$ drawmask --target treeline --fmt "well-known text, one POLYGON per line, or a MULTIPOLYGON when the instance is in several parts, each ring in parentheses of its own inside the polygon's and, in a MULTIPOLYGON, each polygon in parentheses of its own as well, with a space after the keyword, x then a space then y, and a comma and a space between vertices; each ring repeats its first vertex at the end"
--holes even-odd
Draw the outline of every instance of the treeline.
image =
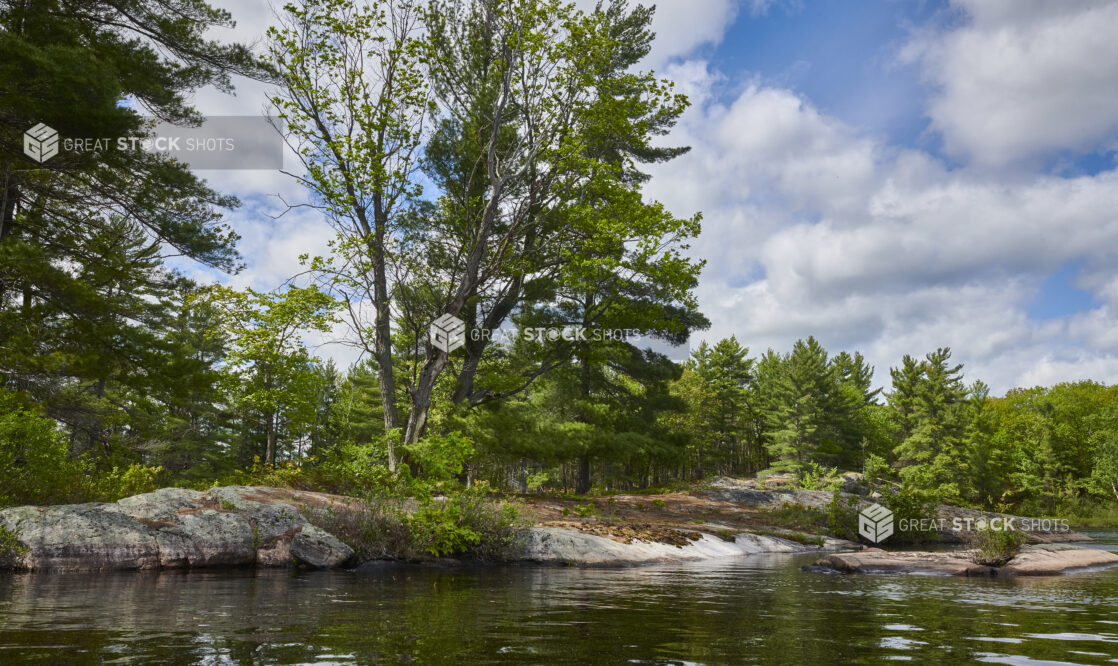
POLYGON ((637 331, 676 345, 709 326, 694 297, 702 262, 687 258, 687 243, 700 232, 700 215, 678 218, 645 193, 646 165, 672 159, 688 149, 663 143, 689 102, 670 83, 638 68, 652 43, 652 10, 615 0, 585 13, 555 0, 383 0, 297 0, 284 6, 260 53, 205 38, 233 18, 201 1, 0 1, 0 434, 1 502, 111 497, 159 484, 291 483, 351 492, 406 476, 516 489, 639 488, 724 474, 817 475, 822 467, 861 471, 958 501, 987 507, 1116 497, 1115 389, 1087 382, 990 398, 981 383, 965 384, 947 349, 900 361, 883 393, 874 388, 873 371, 858 353, 829 354, 812 338, 754 357, 733 338, 700 348, 682 365, 617 335, 500 338, 509 330, 637 331), (336 233, 325 256, 306 256, 282 288, 264 292, 197 285, 167 265, 171 257, 232 274, 243 266, 224 216, 240 202, 217 192, 182 164, 159 154, 117 150, 60 153, 42 163, 23 152, 23 131, 44 122, 65 137, 147 136, 140 109, 183 126, 200 120, 188 100, 203 85, 229 90, 235 74, 268 81, 289 142, 302 161, 296 188, 336 233), (342 371, 316 358, 303 339, 311 331, 360 351, 364 362, 342 371), (450 353, 431 340, 429 325, 449 315, 469 333, 450 353))

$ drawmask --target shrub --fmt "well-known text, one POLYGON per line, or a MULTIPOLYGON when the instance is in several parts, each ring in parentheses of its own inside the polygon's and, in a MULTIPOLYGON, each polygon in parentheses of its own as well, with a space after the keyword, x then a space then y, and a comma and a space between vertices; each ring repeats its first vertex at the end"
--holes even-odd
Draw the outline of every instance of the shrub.
POLYGON ((154 491, 160 487, 160 480, 164 471, 162 467, 148 467, 141 464, 133 464, 125 468, 113 467, 111 471, 97 476, 94 484, 98 498, 104 501, 114 502, 122 498, 154 491))
MULTIPOLYGON (((939 496, 932 491, 919 490, 906 486, 886 490, 877 502, 893 512, 894 524, 901 524, 902 519, 910 525, 919 525, 922 519, 935 518, 938 514, 939 496)), ((895 532, 894 541, 905 541, 917 543, 936 540, 939 538, 938 530, 929 523, 924 531, 912 530, 895 532)))
POLYGON ((460 473, 466 460, 474 453, 474 447, 470 439, 459 433, 453 432, 443 435, 428 435, 416 443, 406 446, 405 450, 421 470, 424 477, 431 480, 449 480, 460 473))
POLYGON ((529 491, 534 492, 541 490, 546 483, 551 479, 547 472, 540 472, 542 473, 529 474, 527 478, 526 485, 529 491))
POLYGON ((584 505, 574 505, 573 509, 576 514, 581 517, 591 517, 598 514, 598 510, 594 504, 586 504, 584 505))
POLYGON ((864 464, 864 478, 866 482, 872 486, 888 479, 892 471, 886 460, 882 457, 872 453, 867 455, 864 464))
POLYGON ((332 534, 352 548, 359 561, 406 557, 410 543, 408 527, 400 499, 383 498, 378 501, 366 501, 323 508, 304 508, 303 513, 309 522, 332 534))
POLYGON ((767 511, 759 512, 758 517, 765 523, 789 529, 811 532, 823 532, 841 538, 853 540, 857 539, 857 517, 859 501, 856 497, 845 497, 837 492, 825 509, 819 509, 796 503, 783 505, 767 511))
POLYGON ((478 543, 466 549, 465 555, 472 558, 487 561, 498 561, 511 559, 520 545, 521 528, 532 522, 526 517, 522 517, 516 506, 490 497, 482 490, 469 490, 461 493, 454 498, 461 508, 461 521, 480 536, 478 543))
POLYGON ((826 525, 829 532, 837 537, 849 540, 856 541, 858 537, 858 517, 860 502, 858 498, 853 496, 844 496, 836 491, 826 510, 826 525))
POLYGON ((972 562, 988 566, 1001 567, 1017 555, 1027 539, 1025 533, 1017 530, 1009 529, 995 530, 986 525, 974 531, 969 540, 970 546, 974 549, 971 555, 972 562))
POLYGON ((818 463, 812 462, 803 467, 799 474, 799 482, 802 488, 809 490, 825 490, 836 491, 840 489, 842 484, 840 479, 835 478, 838 474, 837 468, 828 469, 821 466, 818 463), (831 479, 830 483, 826 479, 831 479))
POLYGON ((413 501, 404 499, 402 495, 371 497, 363 501, 321 509, 306 508, 302 511, 310 522, 336 536, 352 548, 359 560, 413 558, 460 555, 483 560, 500 560, 509 558, 517 542, 518 513, 514 506, 491 499, 483 489, 460 491, 449 497, 424 497, 410 513, 407 508, 413 501))
POLYGON ((14 565, 14 560, 29 551, 18 539, 16 534, 4 525, 0 525, 0 569, 10 567, 14 565))
POLYGON ((793 529, 807 531, 815 531, 826 529, 828 521, 827 514, 821 510, 795 503, 781 505, 773 509, 758 512, 758 518, 768 524, 793 529))
POLYGON ((85 500, 89 492, 84 461, 70 457, 65 439, 53 420, 45 417, 37 407, 32 406, 15 393, 0 388, 0 506, 23 504, 53 504, 85 500))
POLYGON ((436 556, 449 556, 464 552, 480 544, 481 535, 465 522, 462 507, 456 502, 443 498, 437 500, 429 500, 419 507, 407 520, 413 549, 436 556))

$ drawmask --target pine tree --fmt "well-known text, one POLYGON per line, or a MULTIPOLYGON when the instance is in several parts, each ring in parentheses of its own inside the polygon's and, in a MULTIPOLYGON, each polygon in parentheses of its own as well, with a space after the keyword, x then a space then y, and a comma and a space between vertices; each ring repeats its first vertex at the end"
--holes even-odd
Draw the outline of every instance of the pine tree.
MULTIPOLYGON (((948 498, 959 498, 961 491, 960 480, 965 457, 963 439, 968 423, 967 390, 961 378, 962 365, 948 366, 951 353, 949 348, 940 348, 926 356, 919 366, 920 375, 910 399, 911 412, 906 418, 910 433, 896 445, 895 454, 902 465, 901 474, 903 480, 917 488, 935 491, 948 498)), ((908 380, 909 375, 902 370, 901 377, 908 380)))

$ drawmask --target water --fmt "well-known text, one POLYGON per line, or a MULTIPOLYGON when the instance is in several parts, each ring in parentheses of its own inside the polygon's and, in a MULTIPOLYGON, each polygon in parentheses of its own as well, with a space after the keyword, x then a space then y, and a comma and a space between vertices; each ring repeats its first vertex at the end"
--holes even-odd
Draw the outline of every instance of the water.
POLYGON ((238 570, 222 572, 0 575, 0 663, 410 663, 868 663, 890 658, 918 663, 1087 664, 1118 663, 1118 569, 1041 579, 996 580, 919 576, 842 576, 800 572, 814 557, 769 555, 694 564, 611 570, 521 566, 446 568, 393 566, 366 573, 238 570))

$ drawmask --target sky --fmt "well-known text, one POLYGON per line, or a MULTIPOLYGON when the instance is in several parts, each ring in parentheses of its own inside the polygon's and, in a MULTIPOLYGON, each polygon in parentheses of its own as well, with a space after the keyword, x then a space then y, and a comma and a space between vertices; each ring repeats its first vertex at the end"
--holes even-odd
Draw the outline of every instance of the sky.
MULTIPOLYGON (((653 168, 646 194, 682 217, 702 212, 704 229, 689 251, 706 262, 697 296, 712 326, 691 341, 735 336, 757 356, 768 348, 787 351, 797 339, 813 335, 832 351, 861 351, 876 368, 875 383, 889 387, 888 368, 941 347, 950 347, 969 380, 983 379, 997 395, 1011 388, 1089 379, 1118 384, 1118 38, 1118 0, 880 0, 854 3, 843 0, 659 0, 653 27, 658 36, 644 67, 676 82, 692 104, 665 143, 692 147, 687 155, 653 168)), ((248 268, 236 276, 215 276, 235 286, 273 289, 299 270, 297 255, 324 251, 332 232, 308 210, 285 213, 277 193, 289 201, 300 193, 289 176, 267 171, 201 172, 220 189, 238 195, 246 204, 230 215, 248 268)), ((236 97, 200 90, 195 104, 206 115, 259 114, 266 108, 267 89, 258 83, 241 82, 236 97)), ((232 13, 239 26, 213 36, 258 42, 273 16, 267 0, 213 0, 232 13)), ((324 345, 316 350, 345 364, 355 359, 346 348, 324 345)), ((195 266, 195 277, 216 278, 195 266)))

